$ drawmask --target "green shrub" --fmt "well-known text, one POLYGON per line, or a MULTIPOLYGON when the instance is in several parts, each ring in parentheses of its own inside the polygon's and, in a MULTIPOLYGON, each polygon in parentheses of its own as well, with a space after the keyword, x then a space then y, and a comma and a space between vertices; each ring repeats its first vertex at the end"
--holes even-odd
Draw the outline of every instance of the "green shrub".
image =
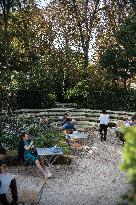
POLYGON ((84 107, 96 110, 99 109, 114 110, 135 111, 136 109, 136 90, 130 89, 129 90, 123 89, 111 89, 111 88, 100 90, 92 90, 91 87, 87 86, 86 86, 85 82, 82 86, 82 83, 81 85, 79 84, 72 89, 68 91, 66 96, 64 97, 69 101, 75 102, 78 106, 79 107, 84 107))
POLYGON ((1 131, 1 135, 0 142, 7 150, 9 154, 9 155, 13 155, 17 154, 17 150, 19 141, 20 140, 19 135, 20 137, 21 132, 28 132, 33 140, 36 147, 51 147, 56 145, 63 148, 64 152, 67 152, 68 148, 65 142, 64 136, 62 131, 59 131, 52 128, 48 128, 46 124, 38 117, 37 118, 23 115, 21 115, 21 116, 9 118, 3 117, 2 122, 1 131))
POLYGON ((54 106, 55 104, 56 98, 54 94, 48 93, 46 92, 48 91, 40 90, 19 90, 17 94, 17 103, 18 109, 34 109, 49 108, 54 106))
POLYGON ((130 191, 129 189, 128 193, 123 196, 123 202, 119 205, 136 205, 136 128, 135 126, 133 127, 124 128, 122 131, 124 133, 125 137, 124 154, 124 162, 122 163, 121 168, 123 171, 127 171, 128 175, 128 179, 132 185, 130 191))

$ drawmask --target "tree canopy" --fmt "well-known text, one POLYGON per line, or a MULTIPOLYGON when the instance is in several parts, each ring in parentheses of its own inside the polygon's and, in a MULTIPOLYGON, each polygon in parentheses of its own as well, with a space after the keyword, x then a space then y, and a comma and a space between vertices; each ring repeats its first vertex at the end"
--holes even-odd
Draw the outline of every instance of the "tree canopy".
POLYGON ((97 90, 107 86, 125 87, 129 87, 130 81, 135 79, 135 1, 131 1, 87 0, 83 1, 71 0, 52 0, 47 4, 40 7, 38 5, 40 1, 30 0, 0 0, 0 76, 0 90, 7 93, 16 92, 22 89, 31 90, 33 89, 42 90, 49 94, 53 94, 59 101, 64 100, 67 95, 68 91, 74 90, 82 84, 84 88, 97 90), (91 57, 88 56, 91 52, 91 57))

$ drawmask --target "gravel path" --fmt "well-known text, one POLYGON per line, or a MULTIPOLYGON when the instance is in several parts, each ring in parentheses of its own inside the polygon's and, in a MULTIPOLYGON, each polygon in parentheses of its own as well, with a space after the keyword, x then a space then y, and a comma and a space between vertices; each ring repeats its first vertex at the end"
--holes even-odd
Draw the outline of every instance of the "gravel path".
MULTIPOLYGON (((79 168, 73 165, 73 169, 72 166, 61 165, 57 166, 54 165, 53 176, 48 182, 43 192, 40 204, 43 205, 116 205, 120 199, 120 195, 127 191, 129 185, 127 181, 126 173, 122 173, 119 169, 119 166, 122 161, 122 149, 123 147, 115 136, 115 134, 108 130, 107 142, 101 142, 99 138, 98 131, 91 132, 90 142, 88 145, 92 148, 93 152, 84 156, 84 157, 79 163, 79 168)), ((42 180, 39 175, 35 166, 34 169, 31 169, 32 173, 30 173, 30 170, 17 169, 13 168, 12 171, 15 175, 18 183, 19 194, 23 192, 24 189, 27 193, 27 190, 38 192, 42 186, 42 180)))

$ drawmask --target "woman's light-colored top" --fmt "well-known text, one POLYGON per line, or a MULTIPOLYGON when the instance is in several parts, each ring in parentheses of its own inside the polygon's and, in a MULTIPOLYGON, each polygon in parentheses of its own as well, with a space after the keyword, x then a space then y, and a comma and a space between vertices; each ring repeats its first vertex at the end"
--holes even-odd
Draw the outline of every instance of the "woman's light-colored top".
POLYGON ((8 173, 4 174, 0 174, 0 179, 1 183, 0 190, 0 194, 7 194, 9 188, 12 180, 14 179, 14 176, 11 174, 8 173))
POLYGON ((109 115, 107 114, 101 114, 99 118, 100 122, 100 124, 108 125, 110 118, 109 120, 109 115))

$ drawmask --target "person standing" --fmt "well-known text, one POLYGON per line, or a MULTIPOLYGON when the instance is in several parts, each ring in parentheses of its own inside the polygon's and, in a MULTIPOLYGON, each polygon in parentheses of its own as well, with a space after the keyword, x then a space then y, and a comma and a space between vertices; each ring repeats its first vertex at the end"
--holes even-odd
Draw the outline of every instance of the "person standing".
POLYGON ((101 141, 106 141, 107 131, 109 120, 110 122, 109 116, 106 112, 106 110, 102 110, 102 113, 99 118, 100 122, 100 129, 101 141))

